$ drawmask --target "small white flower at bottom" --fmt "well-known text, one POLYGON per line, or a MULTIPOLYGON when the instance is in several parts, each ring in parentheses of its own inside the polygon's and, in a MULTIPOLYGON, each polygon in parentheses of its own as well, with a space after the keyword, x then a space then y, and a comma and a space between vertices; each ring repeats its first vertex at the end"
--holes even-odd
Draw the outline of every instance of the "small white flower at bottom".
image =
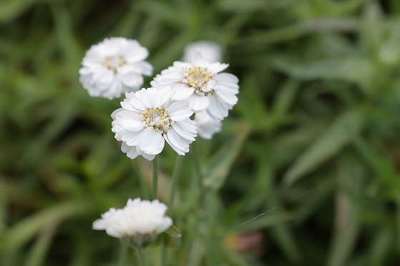
POLYGON ((154 239, 158 235, 168 229, 173 223, 170 217, 166 216, 167 206, 157 200, 150 201, 138 199, 129 199, 125 207, 118 209, 112 208, 103 214, 101 218, 97 220, 93 223, 93 230, 105 230, 107 234, 113 237, 130 240, 139 245, 143 244, 154 239))
POLYGON ((98 44, 92 46, 88 51, 83 59, 81 68, 79 72, 80 76, 80 80, 83 86, 91 96, 108 98, 110 99, 119 97, 125 92, 138 90, 143 83, 143 75, 148 76, 152 74, 153 68, 148 62, 144 61, 148 55, 147 49, 139 44, 136 40, 132 40, 123 38, 108 38, 98 44))
POLYGON ((208 41, 198 41, 189 44, 185 47, 183 61, 191 63, 209 63, 218 62, 221 60, 221 56, 222 54, 220 45, 214 42, 208 41))
POLYGON ((195 113, 194 121, 196 124, 199 136, 205 139, 211 139, 213 135, 221 130, 222 124, 221 120, 216 119, 210 116, 207 112, 203 111, 199 112, 195 113))
POLYGON ((196 124, 190 118, 193 113, 185 101, 172 101, 172 91, 167 89, 157 88, 149 88, 133 93, 128 93, 125 98, 121 103, 121 108, 117 109, 112 115, 113 120, 112 125, 112 130, 115 134, 115 138, 122 143, 121 149, 128 157, 133 159, 140 155, 148 160, 152 160, 157 154, 161 153, 165 145, 165 141, 180 155, 186 154, 189 150, 189 145, 194 141, 197 134, 196 124))

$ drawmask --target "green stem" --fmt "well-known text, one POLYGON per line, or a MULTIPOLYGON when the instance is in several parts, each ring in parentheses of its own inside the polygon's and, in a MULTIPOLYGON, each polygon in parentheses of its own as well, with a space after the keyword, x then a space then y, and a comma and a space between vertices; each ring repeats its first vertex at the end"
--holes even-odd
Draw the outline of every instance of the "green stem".
POLYGON ((183 157, 177 156, 172 176, 171 182, 170 197, 169 204, 169 208, 171 209, 173 208, 176 191, 177 183, 181 171, 182 165, 183 157))
POLYGON ((144 266, 146 265, 145 262, 143 254, 143 250, 142 247, 136 247, 135 250, 136 251, 137 263, 138 266, 144 266))
POLYGON ((146 182, 146 177, 141 173, 140 169, 137 168, 137 163, 134 168, 135 172, 135 176, 137 172, 138 176, 139 175, 138 177, 140 189, 141 192, 143 197, 146 198, 149 196, 149 192, 148 184, 146 182))
POLYGON ((118 261, 118 266, 126 266, 127 264, 128 250, 128 246, 127 244, 123 239, 120 244, 120 249, 118 261))
POLYGON ((197 198, 198 206, 200 206, 201 208, 206 192, 207 194, 207 190, 203 183, 203 171, 202 171, 200 159, 198 147, 194 146, 193 144, 193 149, 192 158, 194 166, 195 177, 197 184, 198 188, 197 194, 198 200, 197 198))
POLYGON ((166 239, 167 238, 163 237, 161 245, 161 259, 160 266, 164 266, 169 264, 167 262, 168 258, 168 254, 166 246, 166 239))
POLYGON ((158 157, 155 157, 153 161, 153 172, 152 189, 152 195, 155 200, 157 198, 158 184, 158 157))

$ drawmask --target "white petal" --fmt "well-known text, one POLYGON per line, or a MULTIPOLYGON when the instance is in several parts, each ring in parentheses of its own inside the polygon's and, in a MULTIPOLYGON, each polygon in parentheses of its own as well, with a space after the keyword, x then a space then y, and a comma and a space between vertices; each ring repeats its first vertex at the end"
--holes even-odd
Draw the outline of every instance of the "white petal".
POLYGON ((199 111, 207 109, 209 102, 208 96, 204 96, 192 95, 189 99, 189 107, 195 111, 199 111))
POLYGON ((189 118, 193 113, 194 112, 190 110, 186 102, 182 101, 178 102, 174 102, 170 105, 167 108, 172 120, 175 121, 180 121, 189 118))
POLYGON ((124 57, 129 63, 136 62, 146 59, 148 55, 148 50, 140 45, 137 41, 133 40, 129 40, 129 43, 126 44, 122 47, 121 52, 124 57))
POLYGON ((129 72, 125 73, 118 75, 118 77, 123 83, 126 87, 130 88, 137 89, 143 84, 144 80, 142 76, 134 72, 129 72))
POLYGON ((142 132, 138 138, 137 146, 144 152, 153 155, 160 154, 164 147, 164 139, 160 133, 151 128, 147 128, 142 131, 142 132))
POLYGON ((138 91, 137 91, 135 95, 145 107, 146 108, 152 108, 153 106, 153 101, 150 99, 149 94, 147 89, 142 89, 138 91))
POLYGON ((166 138, 166 140, 169 144, 179 155, 183 155, 189 151, 189 143, 183 138, 178 135, 174 129, 170 129, 167 133, 166 138))
POLYGON ((186 119, 175 123, 179 123, 179 124, 184 130, 193 133, 191 134, 196 134, 197 130, 197 129, 196 125, 194 121, 190 119, 186 119))
POLYGON ((180 137, 187 139, 185 140, 191 141, 191 142, 195 140, 196 132, 191 132, 185 129, 185 127, 181 122, 177 122, 173 124, 173 128, 180 137))
POLYGON ((199 112, 195 114, 195 118, 194 120, 197 126, 200 137, 207 139, 211 139, 212 137, 215 133, 220 131, 222 125, 221 120, 218 120, 213 118, 206 112, 199 112))
POLYGON ((142 129, 143 129, 143 123, 140 114, 134 111, 126 110, 122 108, 118 109, 112 113, 113 123, 118 125, 125 129, 133 131, 138 131, 142 129))
POLYGON ((156 106, 154 107, 159 107, 163 106, 171 101, 173 93, 174 93, 173 91, 167 88, 149 88, 149 90, 154 91, 150 97, 154 98, 153 99, 153 104, 156 106))
POLYGON ((161 72, 161 74, 157 75, 153 81, 151 83, 152 86, 162 86, 174 84, 179 83, 184 77, 184 72, 179 70, 173 69, 168 69, 166 70, 161 72))
POLYGON ((237 103, 238 99, 234 92, 231 90, 227 89, 223 87, 219 87, 218 89, 215 89, 215 91, 218 97, 231 106, 235 105, 237 103))
POLYGON ((138 153, 136 148, 133 146, 129 146, 124 143, 122 143, 121 147, 121 151, 127 155, 130 159, 135 159, 138 155, 139 157, 139 153, 138 153))
POLYGON ((123 130, 119 129, 118 131, 115 131, 115 126, 113 123, 113 132, 115 132, 115 137, 118 141, 122 141, 126 143, 129 146, 137 146, 137 144, 139 140, 140 135, 142 134, 143 130, 135 132, 131 131, 123 130))
POLYGON ((174 85, 174 92, 173 99, 176 100, 184 100, 188 98, 194 93, 194 89, 184 84, 182 84, 178 83, 174 85))
POLYGON ((153 66, 149 63, 145 61, 141 61, 143 62, 139 62, 135 64, 140 68, 142 74, 147 76, 151 76, 153 72, 153 66))
POLYGON ((138 147, 137 146, 137 150, 140 156, 141 156, 147 160, 151 160, 150 161, 154 159, 156 155, 146 153, 143 151, 138 147))
POLYGON ((228 110, 215 96, 211 96, 210 98, 209 96, 210 104, 208 109, 207 109, 211 116, 212 116, 217 119, 221 120, 227 116, 228 114, 228 110))
POLYGON ((121 102, 121 106, 125 109, 133 111, 142 111, 146 108, 142 102, 136 97, 134 93, 129 93, 126 95, 126 99, 125 99, 121 102))
POLYGON ((228 73, 219 73, 214 77, 217 81, 218 82, 229 84, 232 83, 238 83, 239 81, 239 80, 235 75, 228 73))
POLYGON ((213 73, 215 74, 220 72, 224 70, 229 66, 228 64, 224 64, 216 62, 217 63, 214 63, 208 64, 207 68, 213 73))
POLYGON ((198 41, 200 42, 195 42, 190 44, 185 47, 184 60, 185 61, 191 63, 198 63, 207 62, 211 63, 212 62, 216 62, 220 61, 221 57, 221 47, 216 43, 208 41, 198 41))

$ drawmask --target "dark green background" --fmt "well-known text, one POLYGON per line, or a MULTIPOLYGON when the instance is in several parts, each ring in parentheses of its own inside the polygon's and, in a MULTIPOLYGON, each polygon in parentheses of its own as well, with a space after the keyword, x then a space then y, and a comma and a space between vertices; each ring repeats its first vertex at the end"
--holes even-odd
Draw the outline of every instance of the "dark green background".
MULTIPOLYGON (((231 64, 229 70, 241 79, 239 103, 224 122, 224 130, 211 141, 197 141, 193 148, 197 157, 191 154, 184 158, 182 173, 179 178, 179 197, 171 214, 182 237, 179 241, 173 233, 168 248, 170 266, 270 265, 339 266, 397 266, 400 258, 400 0, 223 0, 211 1, 164 0, 120 1, 70 0, 0 0, 0 266, 89 266, 114 265, 119 246, 118 241, 91 229, 91 222, 111 206, 122 206, 128 197, 145 196, 151 173, 150 165, 142 160, 131 161, 121 153, 110 129, 110 114, 118 105, 118 101, 90 98, 78 81, 79 65, 85 51, 93 44, 111 36, 123 36, 137 39, 150 50, 150 61, 158 72, 182 56, 183 47, 191 41, 205 39, 219 42, 225 49, 224 61, 231 64), (257 232, 264 240, 243 253, 236 252, 234 243, 244 244, 238 235, 244 232, 257 232), (195 175, 196 158, 202 176, 195 175)), ((161 159, 161 199, 167 200, 170 178, 176 156, 169 148, 161 159)), ((150 265, 159 265, 159 245, 155 244, 145 252, 150 265)))

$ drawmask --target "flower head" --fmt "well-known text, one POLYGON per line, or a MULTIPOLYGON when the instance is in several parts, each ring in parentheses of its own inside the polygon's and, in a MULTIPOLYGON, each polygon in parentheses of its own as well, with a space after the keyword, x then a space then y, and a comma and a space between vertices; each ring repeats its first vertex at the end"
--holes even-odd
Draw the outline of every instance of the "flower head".
POLYGON ((151 83, 153 87, 168 87, 173 93, 173 100, 187 100, 191 109, 196 112, 201 111, 206 111, 212 117, 220 120, 224 118, 228 115, 228 111, 237 103, 237 95, 239 91, 238 81, 237 77, 231 74, 222 72, 229 66, 227 64, 215 63, 193 63, 175 62, 172 66, 161 72, 151 83))
POLYGON ((124 93, 130 91, 134 91, 140 88, 143 83, 143 75, 148 76, 152 74, 152 67, 148 62, 144 61, 148 55, 147 49, 140 45, 137 41, 123 38, 108 38, 98 44, 92 46, 88 51, 84 57, 80 71, 80 80, 84 88, 87 89, 91 96, 102 97, 112 99, 120 96, 124 93))
POLYGON ((208 41, 197 41, 199 42, 194 42, 186 46, 185 48, 183 61, 191 63, 207 63, 219 62, 221 59, 221 47, 216 43, 208 41))
POLYGON ((183 155, 189 151, 189 145, 194 141, 197 134, 197 130, 195 124, 190 118, 193 113, 185 101, 173 101, 171 90, 159 88, 149 88, 133 93, 127 93, 126 98, 121 103, 121 108, 117 109, 112 115, 113 120, 112 125, 112 130, 115 134, 115 138, 123 143, 121 149, 128 157, 133 159, 140 155, 149 160, 151 160, 158 154, 162 152, 166 141, 179 155, 183 155))
POLYGON ((150 201, 138 199, 129 199, 125 207, 117 209, 112 208, 102 215, 102 217, 93 223, 93 229, 98 230, 105 230, 107 234, 113 237, 131 240, 139 244, 142 244, 153 239, 159 234, 167 230, 172 224, 172 220, 170 217, 166 216, 167 206, 157 200, 150 201))
POLYGON ((203 111, 202 111, 195 113, 194 120, 195 124, 196 123, 199 136, 205 139, 211 139, 213 135, 221 130, 222 122, 223 121, 214 118, 210 116, 207 112, 203 111))

